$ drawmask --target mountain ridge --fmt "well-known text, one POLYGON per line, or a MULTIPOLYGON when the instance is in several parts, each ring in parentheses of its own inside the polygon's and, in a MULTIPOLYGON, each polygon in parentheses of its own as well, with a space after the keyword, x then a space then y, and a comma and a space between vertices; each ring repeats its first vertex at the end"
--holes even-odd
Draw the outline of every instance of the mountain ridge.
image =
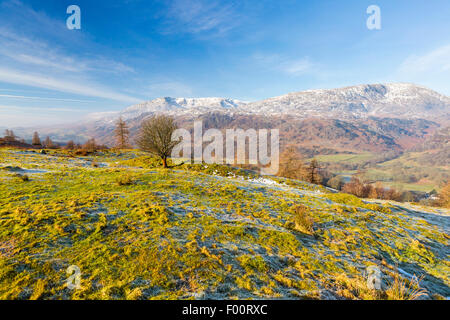
POLYGON ((126 120, 135 119, 147 114, 163 113, 171 115, 202 114, 210 112, 215 112, 264 115, 268 116, 277 115, 288 115, 304 119, 313 117, 344 120, 353 119, 366 119, 372 116, 394 118, 440 120, 448 121, 450 117, 450 98, 425 87, 407 83, 393 83, 389 84, 368 84, 332 89, 320 89, 295 92, 254 102, 248 102, 227 98, 173 98, 169 97, 159 98, 130 106, 120 112, 106 113, 100 113, 92 114, 88 117, 88 121, 99 121, 110 122, 120 117, 126 120))

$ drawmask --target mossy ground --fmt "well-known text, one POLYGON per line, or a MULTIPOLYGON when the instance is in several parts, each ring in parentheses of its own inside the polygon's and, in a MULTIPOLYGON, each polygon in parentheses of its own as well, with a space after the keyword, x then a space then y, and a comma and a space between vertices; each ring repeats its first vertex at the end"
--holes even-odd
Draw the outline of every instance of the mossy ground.
POLYGON ((420 284, 430 298, 450 296, 449 227, 449 211, 417 207, 388 202, 368 203, 350 195, 331 193, 324 188, 297 181, 274 178, 263 178, 249 172, 218 165, 183 165, 166 170, 159 168, 159 162, 136 151, 103 153, 79 158, 63 151, 53 151, 48 154, 2 149, 0 157, 0 299, 241 299, 245 298, 266 299, 282 298, 289 299, 391 299, 389 284, 400 278, 409 283, 411 276, 423 277, 420 284), (293 226, 294 208, 299 205, 306 206, 314 223, 314 231, 311 235, 300 232, 293 226), (372 264, 378 266, 383 274, 383 292, 376 292, 366 287, 365 269, 372 264), (73 290, 67 287, 67 267, 77 265, 81 271, 81 289, 73 290), (19 178, 24 174, 29 175, 29 182, 19 178))

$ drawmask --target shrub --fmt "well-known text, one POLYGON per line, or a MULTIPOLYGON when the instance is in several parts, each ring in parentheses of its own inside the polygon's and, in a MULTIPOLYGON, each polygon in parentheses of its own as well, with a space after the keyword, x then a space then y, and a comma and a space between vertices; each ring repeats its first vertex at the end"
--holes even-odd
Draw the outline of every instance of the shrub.
POLYGON ((133 184, 134 182, 132 178, 129 174, 125 174, 120 176, 116 179, 117 184, 120 186, 125 186, 133 184))
POLYGON ((328 186, 336 190, 341 190, 344 183, 343 178, 339 176, 334 176, 336 177, 331 178, 327 183, 328 186))
POLYGON ((14 176, 25 182, 29 181, 30 180, 28 175, 24 174, 24 175, 16 173, 14 176))
POLYGON ((76 156, 87 156, 92 153, 86 150, 76 150, 74 154, 76 156))
POLYGON ((400 201, 402 198, 402 193, 392 188, 382 188, 384 187, 378 183, 374 186, 369 184, 366 184, 359 180, 358 178, 352 177, 351 181, 343 185, 342 190, 345 193, 351 194, 356 196, 360 198, 367 198, 376 199, 389 200, 400 201))
POLYGON ((354 177, 352 177, 351 181, 343 186, 342 191, 346 193, 352 194, 358 197, 362 198, 366 198, 368 195, 370 191, 365 186, 360 180, 354 177))

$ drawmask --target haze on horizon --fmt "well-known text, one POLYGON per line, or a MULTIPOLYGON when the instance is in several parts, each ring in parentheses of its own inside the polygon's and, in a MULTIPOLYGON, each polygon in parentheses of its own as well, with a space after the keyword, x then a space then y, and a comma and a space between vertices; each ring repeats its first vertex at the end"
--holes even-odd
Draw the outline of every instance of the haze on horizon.
POLYGON ((450 2, 443 0, 426 3, 420 0, 374 1, 349 0, 344 3, 327 0, 305 3, 301 1, 285 1, 282 5, 274 1, 175 0, 170 2, 134 0, 96 3, 80 0, 76 3, 81 9, 81 30, 68 30, 66 24, 68 2, 53 0, 43 2, 35 0, 0 0, 0 127, 8 127, 52 124, 79 120, 89 113, 119 110, 136 103, 164 96, 177 97, 224 97, 247 101, 253 101, 309 89, 334 88, 369 83, 411 82, 450 96, 450 19, 450 2), (382 30, 370 30, 366 28, 367 6, 375 4, 381 8, 382 30))

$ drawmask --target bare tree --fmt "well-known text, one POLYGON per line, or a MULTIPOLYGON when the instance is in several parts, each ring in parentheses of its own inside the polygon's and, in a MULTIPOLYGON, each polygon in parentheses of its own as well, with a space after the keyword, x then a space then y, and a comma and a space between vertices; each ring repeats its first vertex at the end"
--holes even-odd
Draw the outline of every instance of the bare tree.
POLYGON ((450 209, 450 181, 446 183, 446 184, 442 189, 439 195, 439 201, 442 206, 450 209))
POLYGON ((370 189, 368 194, 367 197, 371 199, 378 199, 379 195, 378 196, 377 188, 373 186, 370 186, 370 189))
POLYGON ((172 141, 172 134, 177 129, 177 125, 172 117, 163 115, 155 116, 144 121, 141 126, 136 142, 140 149, 150 153, 161 158, 163 163, 163 167, 167 169, 167 160, 171 155, 173 148, 181 141, 172 141))
POLYGON ((85 150, 89 152, 95 152, 98 146, 97 146, 95 138, 91 138, 82 146, 84 150, 85 150))
POLYGON ((280 165, 279 176, 280 176, 292 179, 296 179, 300 180, 304 178, 306 174, 302 158, 296 147, 292 146, 286 148, 284 152, 281 155, 281 161, 280 165))
POLYGON ((7 129, 5 130, 5 134, 4 138, 6 142, 7 141, 11 142, 16 141, 16 137, 17 138, 14 133, 13 130, 9 130, 7 129))
POLYGON ((53 142, 49 136, 48 135, 44 141, 44 147, 48 149, 50 149, 54 147, 54 143, 53 142))
POLYGON ((73 140, 71 140, 67 142, 66 147, 67 150, 71 150, 75 149, 75 144, 73 140))
POLYGON ((319 174, 318 173, 319 167, 320 169, 318 161, 315 159, 313 159, 310 163, 309 167, 307 169, 308 175, 307 173, 307 178, 308 182, 315 184, 320 184, 321 182, 321 178, 319 174))
POLYGON ((42 146, 40 138, 38 132, 34 132, 32 139, 32 145, 38 147, 38 146, 42 146))
MULTIPOLYGON (((368 196, 367 189, 364 184, 361 180, 355 177, 352 177, 350 181, 343 186, 342 190, 345 194, 346 193, 352 194, 358 197, 364 198, 368 196)), ((377 190, 377 195, 379 195, 378 191, 377 190)))
POLYGON ((129 133, 128 127, 125 121, 120 117, 116 123, 115 133, 116 139, 116 146, 120 149, 124 149, 128 147, 129 133))

